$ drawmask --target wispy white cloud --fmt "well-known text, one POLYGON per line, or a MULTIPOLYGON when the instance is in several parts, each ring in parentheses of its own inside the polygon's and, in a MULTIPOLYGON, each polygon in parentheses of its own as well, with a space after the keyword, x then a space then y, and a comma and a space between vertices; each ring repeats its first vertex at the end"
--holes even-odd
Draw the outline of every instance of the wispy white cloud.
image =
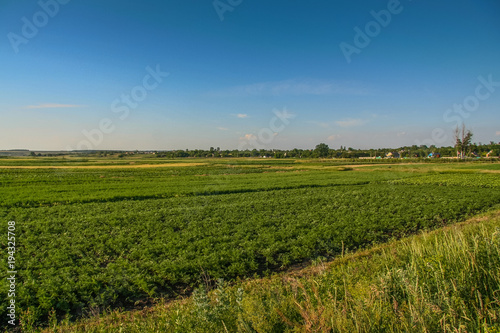
POLYGON ((500 131, 496 131, 496 136, 500 136, 500 131))
POLYGON ((30 109, 34 109, 53 108, 71 108, 84 107, 84 105, 65 104, 50 103, 46 104, 30 105, 29 105, 24 108, 30 109))
MULTIPOLYGON (((336 125, 345 128, 362 126, 376 119, 381 117, 381 115, 373 113, 368 116, 361 118, 346 118, 336 121, 335 122, 336 125)), ((403 135, 407 133, 401 132, 397 135, 403 135)))
POLYGON ((334 134, 327 137, 328 142, 329 141, 334 141, 340 138, 342 136, 339 134, 334 134))
POLYGON ((357 119, 347 118, 349 119, 340 120, 335 122, 338 126, 347 128, 348 127, 352 127, 361 126, 367 123, 369 121, 366 119, 357 119))
POLYGON ((398 132, 397 135, 398 137, 405 136, 407 133, 403 131, 402 132, 398 132))
POLYGON ((244 137, 240 137, 240 140, 246 140, 250 141, 251 140, 255 140, 258 138, 253 134, 245 134, 244 137))
POLYGON ((372 92, 356 83, 352 82, 342 82, 319 80, 302 80, 293 79, 289 80, 264 82, 238 86, 217 91, 208 92, 209 96, 223 97, 230 96, 272 96, 295 95, 368 95, 372 92))
POLYGON ((223 127, 217 127, 218 130, 224 131, 228 131, 230 129, 223 127))
POLYGON ((323 128, 327 128, 330 127, 331 124, 327 122, 312 121, 308 121, 306 122, 323 128))
POLYGON ((237 114, 236 116, 239 118, 247 118, 250 117, 246 114, 237 114))

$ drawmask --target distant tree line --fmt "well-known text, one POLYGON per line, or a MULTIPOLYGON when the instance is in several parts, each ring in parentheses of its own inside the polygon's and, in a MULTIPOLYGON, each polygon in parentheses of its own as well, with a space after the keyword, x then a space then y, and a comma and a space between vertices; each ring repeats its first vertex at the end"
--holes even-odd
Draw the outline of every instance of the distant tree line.
MULTIPOLYGON (((487 144, 470 142, 473 134, 463 126, 461 129, 457 127, 455 131, 455 146, 441 147, 421 145, 404 146, 397 148, 363 149, 355 149, 351 147, 341 146, 337 149, 330 148, 327 144, 323 143, 318 144, 314 149, 299 149, 295 148, 290 150, 274 149, 232 150, 225 150, 218 147, 211 147, 207 150, 199 149, 190 150, 152 151, 106 151, 102 150, 98 151, 77 151, 71 152, 80 156, 115 157, 121 158, 132 155, 137 155, 141 154, 164 158, 226 158, 233 157, 288 158, 380 158, 388 157, 401 158, 425 158, 432 154, 432 156, 447 157, 470 158, 485 157, 498 157, 500 154, 500 142, 496 143, 491 141, 487 144)), ((31 152, 30 156, 58 156, 66 153, 52 154, 45 154, 31 152)))
MULTIPOLYGON (((134 155, 147 155, 164 158, 218 158, 241 157, 282 158, 367 158, 385 158, 390 152, 394 157, 403 158, 423 158, 428 157, 430 153, 438 154, 442 157, 498 157, 500 154, 500 143, 491 142, 487 144, 479 143, 470 143, 467 145, 467 137, 464 145, 461 139, 455 146, 444 147, 440 147, 421 145, 405 146, 397 148, 363 149, 357 149, 345 146, 341 146, 337 149, 330 148, 327 144, 323 143, 318 144, 314 149, 293 149, 289 150, 275 149, 231 150, 225 150, 213 147, 208 150, 199 149, 189 150, 153 151, 79 151, 72 153, 84 157, 124 157, 134 155)), ((68 153, 62 153, 57 154, 49 153, 39 153, 31 152, 30 156, 62 156, 68 153)))
MULTIPOLYGON (((430 153, 438 154, 442 157, 456 157, 458 147, 439 147, 422 145, 420 146, 415 145, 396 148, 366 149, 355 149, 351 147, 341 146, 337 149, 333 149, 324 143, 320 143, 313 149, 294 149, 290 150, 274 149, 232 150, 226 150, 212 147, 208 150, 197 149, 193 150, 179 150, 155 152, 156 157, 173 158, 187 157, 210 158, 247 157, 276 158, 361 158, 359 157, 369 158, 386 157, 390 152, 394 157, 405 158, 423 158, 428 157, 430 153)), ((460 146, 460 154, 464 157, 486 157, 489 152, 489 157, 497 157, 500 153, 500 143, 491 142, 487 144, 477 143, 469 143, 466 150, 460 146)))

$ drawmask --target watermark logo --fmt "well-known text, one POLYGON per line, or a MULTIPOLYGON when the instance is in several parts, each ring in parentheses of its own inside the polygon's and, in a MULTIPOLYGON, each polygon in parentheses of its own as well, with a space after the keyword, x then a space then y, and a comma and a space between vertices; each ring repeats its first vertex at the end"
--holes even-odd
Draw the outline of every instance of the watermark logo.
POLYGON ((488 99, 495 90, 496 87, 500 87, 500 81, 493 81, 491 73, 486 80, 482 75, 477 78, 480 83, 475 87, 474 93, 464 98, 461 104, 454 104, 452 109, 447 109, 443 115, 443 120, 448 123, 455 122, 455 126, 457 126, 461 123, 463 119, 467 119, 470 115, 478 109, 480 105, 480 101, 484 101, 488 99))
MULTIPOLYGON (((161 72, 160 65, 156 65, 155 70, 149 66, 146 67, 147 74, 142 78, 142 84, 137 85, 132 88, 129 93, 122 93, 120 97, 112 101, 110 108, 111 108, 111 112, 117 114, 119 119, 122 121, 128 118, 130 113, 130 109, 136 109, 139 105, 139 103, 145 100, 150 92, 154 90, 163 82, 164 78, 170 75, 168 72, 161 72)), ((103 142, 105 134, 111 134, 116 128, 115 124, 111 118, 102 118, 99 122, 97 127, 90 130, 84 129, 82 133, 85 139, 80 140, 76 147, 76 150, 92 150, 98 146, 103 142)), ((67 147, 67 151, 75 150, 73 147, 67 147)))
MULTIPOLYGON (((478 110, 480 106, 480 102, 488 99, 495 91, 497 87, 500 87, 500 81, 494 81, 491 73, 487 78, 487 79, 482 76, 477 77, 479 83, 476 87, 473 94, 466 96, 462 101, 462 103, 456 103, 450 108, 445 111, 443 115, 443 120, 447 123, 454 123, 451 127, 457 127, 474 112, 478 110)), ((431 133, 431 138, 420 141, 421 140, 415 140, 415 142, 418 146, 425 145, 429 146, 443 144, 450 138, 442 128, 434 128, 431 133)))
POLYGON ((220 20, 220 21, 224 21, 224 14, 227 12, 231 12, 244 1, 242 0, 214 0, 212 4, 220 20))
POLYGON ((16 244, 15 221, 9 221, 7 229, 8 229, 7 238, 8 247, 7 248, 8 255, 7 262, 8 267, 7 271, 8 291, 7 297, 8 301, 7 311, 8 323, 10 325, 15 326, 16 312, 16 277, 17 273, 16 266, 16 260, 15 256, 16 252, 16 244))
POLYGON ((270 144, 278 134, 282 132, 290 123, 290 119, 297 117, 295 115, 290 113, 284 107, 283 111, 273 110, 273 114, 276 115, 270 119, 268 127, 264 127, 260 129, 257 135, 251 134, 246 134, 244 137, 240 138, 240 142, 238 150, 243 150, 250 146, 250 148, 259 149, 264 149, 266 145, 270 144))
POLYGON ((348 64, 353 60, 351 58, 353 54, 358 54, 371 43, 372 39, 376 37, 381 33, 382 29, 388 27, 392 20, 393 16, 401 13, 404 9, 399 0, 389 0, 387 4, 387 9, 383 9, 377 12, 373 10, 369 12, 374 19, 366 23, 363 30, 357 26, 354 29, 355 34, 353 38, 353 43, 341 42, 339 46, 348 64))
POLYGON ((27 44, 30 40, 36 37, 41 29, 47 25, 51 18, 53 18, 59 13, 61 5, 66 5, 71 0, 47 0, 45 1, 41 0, 37 2, 41 10, 34 13, 30 20, 25 16, 21 17, 22 25, 20 33, 8 32, 7 37, 15 53, 19 53, 19 46, 23 44, 27 44))

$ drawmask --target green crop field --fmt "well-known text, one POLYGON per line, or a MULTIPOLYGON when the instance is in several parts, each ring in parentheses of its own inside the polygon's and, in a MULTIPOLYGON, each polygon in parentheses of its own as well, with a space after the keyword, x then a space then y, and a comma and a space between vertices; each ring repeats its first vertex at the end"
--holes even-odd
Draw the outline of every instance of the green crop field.
MULTIPOLYGON (((158 298, 188 294, 207 279, 232 281, 238 278, 266 275, 318 259, 327 260, 346 252, 463 220, 500 204, 500 163, 425 163, 357 165, 329 161, 265 160, 261 159, 151 160, 144 159, 44 160, 0 159, 0 212, 3 234, 0 244, 7 249, 7 221, 15 221, 16 305, 20 315, 43 325, 53 312, 60 318, 68 315, 74 319, 86 314, 90 309, 140 306, 158 298)), ((8 252, 3 251, 0 259, 5 266, 0 272, 1 281, 6 281, 8 252)), ((0 295, 5 300, 9 289, 8 283, 1 283, 0 295)), ((7 317, 7 302, 0 303, 0 316, 7 317)))

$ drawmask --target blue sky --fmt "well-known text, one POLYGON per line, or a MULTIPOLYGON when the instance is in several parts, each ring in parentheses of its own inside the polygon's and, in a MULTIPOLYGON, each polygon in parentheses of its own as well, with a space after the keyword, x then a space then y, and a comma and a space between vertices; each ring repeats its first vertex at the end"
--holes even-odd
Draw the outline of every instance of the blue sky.
POLYGON ((376 148, 419 144, 452 145, 452 129, 462 121, 473 130, 476 142, 500 141, 500 4, 497 0, 389 1, 310 1, 188 0, 154 1, 4 0, 0 5, 0 62, 1 66, 0 85, 0 149, 22 148, 36 150, 83 149, 206 149, 212 146, 224 149, 283 148, 311 148, 323 141, 331 147, 376 148))

